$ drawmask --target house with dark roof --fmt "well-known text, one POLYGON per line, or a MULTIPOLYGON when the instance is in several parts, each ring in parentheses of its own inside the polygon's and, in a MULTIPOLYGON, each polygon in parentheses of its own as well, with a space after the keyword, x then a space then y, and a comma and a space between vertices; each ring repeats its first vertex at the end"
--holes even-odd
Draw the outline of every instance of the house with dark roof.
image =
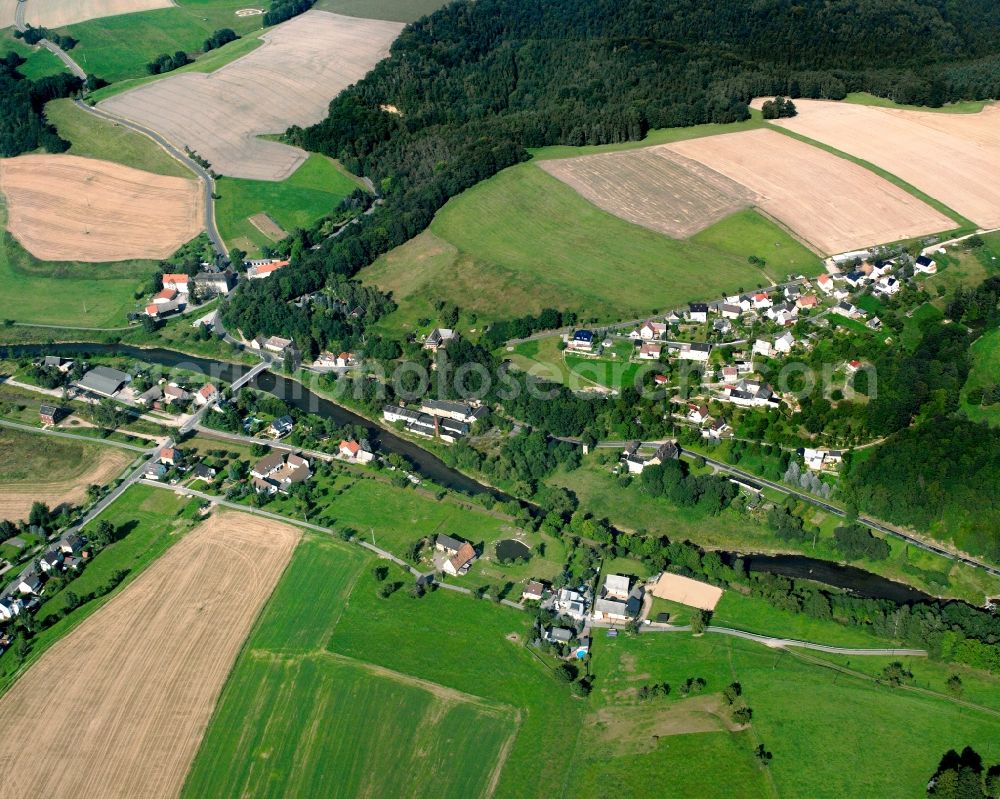
POLYGON ((688 314, 690 321, 695 322, 706 322, 708 314, 708 303, 697 302, 695 303, 690 303, 688 314))
POLYGON ((131 381, 131 377, 125 372, 105 366, 96 366, 86 372, 76 384, 80 389, 104 397, 111 397, 118 393, 124 385, 131 381))
POLYGON ((435 540, 435 549, 450 556, 457 554, 459 550, 465 542, 445 534, 438 534, 435 540))
POLYGON ((280 438, 291 433, 294 427, 294 419, 289 415, 284 415, 272 421, 269 430, 269 434, 276 438, 280 438))
POLYGON ((426 337, 423 344, 424 348, 435 352, 439 349, 446 348, 448 343, 456 337, 455 331, 448 328, 434 328, 426 337))
POLYGON ((258 461, 251 469, 251 482, 255 490, 259 493, 287 493, 291 486, 309 479, 311 473, 308 460, 298 455, 279 452, 273 452, 258 461))
POLYGON ((39 408, 39 417, 41 422, 45 425, 52 425, 57 423, 64 413, 63 409, 55 405, 43 404, 39 408))
POLYGON ((194 480, 201 480, 207 482, 213 480, 217 473, 217 470, 202 463, 200 463, 193 466, 189 473, 194 480))
POLYGON ((915 259, 914 272, 916 274, 921 274, 934 275, 937 271, 937 266, 936 261, 925 255, 921 255, 915 259))
POLYGON ((569 348, 578 351, 590 352, 593 348, 595 336, 591 330, 584 329, 580 329, 573 332, 567 343, 569 348))

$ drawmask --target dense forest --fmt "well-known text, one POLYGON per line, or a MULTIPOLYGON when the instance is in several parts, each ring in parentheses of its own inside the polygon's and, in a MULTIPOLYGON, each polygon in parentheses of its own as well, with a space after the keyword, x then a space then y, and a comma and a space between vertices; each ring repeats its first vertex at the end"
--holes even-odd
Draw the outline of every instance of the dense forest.
POLYGON ((741 120, 748 116, 747 102, 755 95, 840 98, 850 91, 865 90, 903 102, 937 105, 952 99, 1000 97, 1000 6, 989 0, 764 0, 760 2, 683 0, 481 0, 453 3, 407 27, 393 45, 390 58, 332 101, 327 119, 311 128, 288 131, 292 142, 342 159, 349 168, 381 184, 387 202, 361 223, 305 258, 347 276, 423 229, 446 199, 527 156, 524 148, 552 144, 600 144, 640 138, 651 128, 741 120))
POLYGON ((54 128, 46 122, 42 113, 45 103, 52 99, 68 96, 80 90, 82 82, 79 78, 63 73, 33 81, 22 76, 16 69, 25 61, 18 54, 11 52, 0 58, 0 157, 12 157, 41 148, 51 152, 62 152, 69 148, 69 143, 60 138, 54 128))

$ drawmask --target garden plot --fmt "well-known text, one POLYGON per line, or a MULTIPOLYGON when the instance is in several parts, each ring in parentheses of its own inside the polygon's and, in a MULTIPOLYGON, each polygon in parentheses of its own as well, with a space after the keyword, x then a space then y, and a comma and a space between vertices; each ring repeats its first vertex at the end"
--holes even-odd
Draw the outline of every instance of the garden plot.
POLYGON ((187 535, 131 584, 49 649, 0 700, 0 762, 7 794, 52 797, 177 797, 223 685, 250 628, 285 568, 300 534, 293 527, 242 514, 228 513, 211 518, 187 535))
POLYGON ((389 46, 403 26, 398 23, 352 18, 320 11, 309 11, 263 35, 263 46, 213 73, 190 72, 161 79, 103 101, 99 107, 156 130, 175 145, 189 148, 208 161, 215 172, 226 176, 275 181, 285 180, 306 158, 305 151, 258 136, 283 132, 291 125, 307 126, 323 119, 331 98, 362 77, 388 53, 389 46))
POLYGON ((659 146, 694 160, 741 184, 757 195, 757 206, 785 225, 798 236, 823 254, 832 254, 952 229, 954 222, 925 203, 864 167, 776 131, 762 129, 696 139, 659 146))
POLYGON ((829 101, 795 100, 799 114, 794 118, 778 120, 774 123, 870 162, 890 172, 985 228, 1000 227, 1000 106, 990 105, 977 114, 950 114, 875 107, 829 101))
POLYGON ((576 158, 542 161, 537 164, 547 172, 571 187, 596 206, 623 219, 675 238, 687 238, 727 216, 754 203, 753 191, 697 162, 662 148, 647 149, 589 155, 576 158))
POLYGON ((140 258, 166 258, 201 230, 204 222, 203 195, 197 181, 154 174, 110 162, 67 155, 26 155, 0 161, 0 188, 8 207, 8 230, 31 254, 43 260, 106 262, 140 258))

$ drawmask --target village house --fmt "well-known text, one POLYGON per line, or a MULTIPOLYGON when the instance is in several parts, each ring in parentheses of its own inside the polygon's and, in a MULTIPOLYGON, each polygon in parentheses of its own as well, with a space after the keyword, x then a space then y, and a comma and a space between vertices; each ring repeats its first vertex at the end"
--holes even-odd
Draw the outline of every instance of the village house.
POLYGON ((272 421, 269 427, 269 435, 277 439, 282 437, 291 433, 294 427, 294 421, 292 417, 288 415, 284 415, 272 421))
POLYGON ((653 378, 654 385, 660 386, 668 384, 668 377, 664 374, 655 374, 653 378))
POLYGON ((774 350, 778 353, 785 354, 789 353, 795 344, 795 340, 790 331, 788 331, 781 336, 775 339, 774 346, 774 350))
POLYGON ((901 289, 901 283, 895 277, 885 276, 878 281, 872 289, 875 293, 887 296, 893 296, 901 289))
POLYGON ((75 533, 68 533, 62 537, 58 543, 60 550, 65 554, 76 554, 82 551, 84 544, 84 539, 79 535, 75 533))
POLYGON ((251 469, 252 486, 259 493, 273 494, 278 492, 287 493, 291 485, 308 480, 311 475, 309 467, 309 461, 297 455, 280 452, 273 452, 258 461, 251 469))
POLYGON ((809 448, 801 448, 798 452, 803 458, 807 468, 813 471, 820 471, 826 469, 833 469, 843 461, 843 455, 841 451, 809 448))
POLYGON ((753 348, 754 354, 758 354, 768 358, 772 353, 772 343, 763 339, 756 339, 753 348))
POLYGON ((44 356, 39 365, 49 368, 55 368, 61 373, 65 374, 71 370, 75 362, 72 360, 63 358, 59 356, 44 356))
POLYGON ((823 292, 828 294, 834 290, 834 279, 828 274, 822 274, 817 279, 817 285, 823 292))
POLYGON ((731 304, 727 302, 721 305, 720 312, 724 319, 733 320, 738 320, 740 317, 743 311, 739 305, 731 304))
POLYGON ((522 592, 522 601, 542 601, 547 592, 546 586, 542 581, 530 580, 525 586, 522 592))
POLYGON ((626 445, 621 457, 621 462, 625 465, 628 472, 632 474, 641 474, 645 467, 659 465, 669 459, 678 459, 681 451, 675 442, 666 442, 657 447, 652 456, 645 456, 639 453, 640 442, 634 441, 626 445))
POLYGON ((785 287, 783 291, 784 297, 788 300, 794 301, 801 295, 801 288, 797 285, 790 285, 785 287))
POLYGON ((643 342, 639 349, 638 358, 642 360, 659 360, 662 350, 660 345, 649 342, 643 342))
POLYGON ((678 351, 678 355, 681 360, 687 360, 703 362, 708 360, 711 352, 711 345, 707 343, 682 343, 678 351))
POLYGON ((476 556, 475 551, 471 544, 444 534, 439 534, 435 540, 435 550, 444 554, 445 558, 441 563, 442 571, 454 575, 462 575, 467 573, 476 556))
POLYGON ((211 482, 215 477, 217 473, 216 469, 209 467, 203 463, 199 463, 192 467, 190 474, 193 480, 200 480, 206 482, 211 482))
POLYGON ((172 447, 165 447, 160 449, 158 455, 158 459, 160 463, 171 466, 177 466, 182 460, 182 455, 179 449, 172 447))
POLYGON ((819 303, 818 297, 814 294, 800 295, 796 300, 796 307, 801 310, 812 309, 816 308, 819 303))
POLYGON ((868 281, 868 276, 863 272, 857 270, 848 273, 845 277, 845 283, 853 289, 857 289, 868 281))
POLYGON ((213 384, 209 383, 201 388, 195 395, 194 400, 196 405, 201 406, 207 405, 216 402, 219 398, 219 392, 213 384))
POLYGON ((448 343, 456 337, 455 331, 448 328, 434 328, 426 337, 423 344, 424 348, 435 352, 439 349, 443 349, 447 347, 448 343))
POLYGON ((151 387, 141 394, 135 399, 136 404, 146 407, 152 407, 158 403, 163 398, 163 390, 158 384, 151 387))
POLYGON ((769 308, 773 305, 772 301, 768 294, 760 292, 753 295, 753 308, 759 310, 769 308))
POLYGON ((569 644, 575 636, 575 632, 570 629, 562 627, 549 627, 544 634, 544 639, 552 643, 559 644, 569 644))
POLYGON ((921 274, 934 275, 937 271, 937 266, 936 261, 925 255, 922 255, 916 258, 914 266, 914 274, 921 274))
POLYGON ((264 263, 256 263, 248 268, 246 275, 250 279, 263 279, 268 277, 283 268, 289 265, 289 260, 281 260, 279 261, 274 260, 264 263))
POLYGON ((351 353, 347 352, 343 352, 336 354, 329 352, 322 352, 312 364, 312 368, 339 369, 349 368, 357 365, 357 361, 351 353))
POLYGON ((698 405, 693 403, 689 403, 688 408, 688 413, 687 418, 696 424, 700 425, 709 418, 709 411, 708 406, 704 404, 698 405))
POLYGON ((341 440, 338 451, 341 456, 353 461, 363 464, 370 463, 374 458, 374 453, 372 453, 366 440, 362 439, 361 441, 357 442, 350 440, 341 440))
POLYGON ((648 320, 638 329, 638 337, 645 341, 656 340, 661 340, 665 337, 667 326, 665 323, 648 320))
POLYGON ((162 387, 163 401, 168 405, 174 402, 186 402, 191 398, 191 394, 179 386, 175 383, 169 383, 162 387))
POLYGON ((39 595, 42 591, 43 586, 40 575, 35 571, 33 566, 29 566, 13 581, 12 586, 23 595, 39 595))
POLYGON ((852 360, 848 362, 846 369, 849 374, 853 374, 859 370, 862 364, 861 360, 852 360))
POLYGON ((63 562, 63 553, 57 549, 48 549, 38 560, 39 566, 43 572, 47 574, 59 570, 63 562))
POLYGON ((173 288, 165 288, 152 297, 152 303, 158 306, 172 304, 178 299, 178 291, 173 288))
POLYGON ((698 302, 696 303, 690 303, 688 314, 690 321, 701 323, 707 322, 708 312, 708 303, 698 302))
POLYGON ((144 479, 153 480, 159 480, 165 476, 167 472, 167 467, 163 464, 157 461, 147 465, 142 475, 144 479))
POLYGON ((590 601, 587 593, 567 588, 561 588, 556 595, 552 603, 552 611, 558 615, 578 621, 584 621, 588 612, 590 601))
POLYGON ((56 424, 63 414, 63 410, 58 406, 46 404, 42 404, 39 408, 39 418, 43 425, 52 425, 56 424))
POLYGON ((0 621, 8 621, 20 615, 24 608, 24 604, 22 600, 15 597, 5 596, 0 601, 0 621))
POLYGON ((162 283, 164 290, 171 289, 178 293, 186 294, 189 293, 189 275, 181 273, 167 273, 162 275, 162 283))
POLYGON ((617 599, 623 601, 627 600, 630 590, 630 579, 626 576, 610 574, 606 576, 601 596, 608 599, 617 599))
POLYGON ((290 352, 294 353, 294 344, 292 340, 277 336, 272 336, 265 338, 262 336, 258 336, 250 341, 250 347, 259 352, 269 352, 282 358, 290 352))
POLYGON ((712 424, 702 431, 702 437, 719 442, 723 436, 730 432, 730 425, 724 419, 720 418, 715 420, 712 424))
POLYGON ((847 301, 842 301, 832 308, 832 312, 845 317, 846 318, 853 318, 858 315, 858 311, 856 307, 847 301))

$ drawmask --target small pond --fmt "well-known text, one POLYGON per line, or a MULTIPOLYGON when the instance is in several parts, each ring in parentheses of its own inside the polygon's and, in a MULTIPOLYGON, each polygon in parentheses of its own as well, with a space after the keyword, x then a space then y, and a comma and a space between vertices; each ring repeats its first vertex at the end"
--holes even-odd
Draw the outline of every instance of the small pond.
POLYGON ((500 541, 496 545, 496 553, 497 557, 500 562, 518 559, 522 559, 526 561, 530 560, 532 553, 531 549, 521 541, 514 539, 505 539, 500 541))

